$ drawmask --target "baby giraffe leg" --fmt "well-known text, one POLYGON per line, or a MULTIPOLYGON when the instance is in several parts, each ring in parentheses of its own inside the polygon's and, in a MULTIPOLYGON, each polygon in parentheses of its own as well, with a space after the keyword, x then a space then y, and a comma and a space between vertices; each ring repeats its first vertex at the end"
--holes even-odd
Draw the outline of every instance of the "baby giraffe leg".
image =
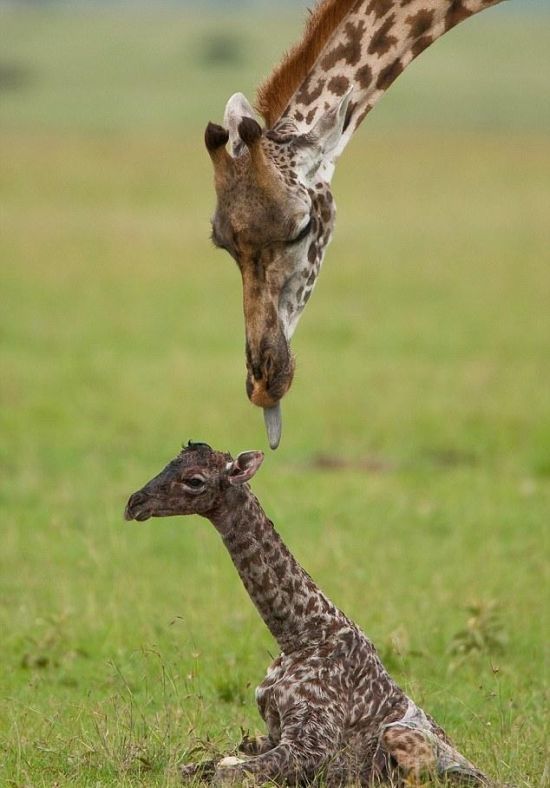
POLYGON ((457 785, 489 785, 488 779, 447 742, 440 739, 433 734, 420 730, 411 729, 405 726, 393 725, 386 729, 382 735, 381 742, 383 748, 395 761, 403 777, 405 786, 419 786, 423 784, 422 778, 438 777, 457 785))
POLYGON ((256 756, 270 751, 276 746, 274 741, 268 735, 249 737, 246 733, 237 749, 244 754, 250 756, 256 756))
POLYGON ((240 764, 230 765, 219 764, 213 777, 214 784, 232 784, 243 785, 249 783, 260 785, 271 780, 295 782, 299 772, 298 763, 300 759, 289 744, 280 744, 269 751, 250 758, 240 764))
POLYGON ((288 710, 281 715, 281 741, 272 748, 239 764, 228 766, 219 765, 214 776, 214 782, 242 784, 249 780, 255 784, 262 784, 269 781, 283 782, 293 785, 313 778, 314 774, 325 765, 336 752, 341 735, 342 715, 341 710, 330 706, 314 711, 310 706, 293 698, 288 710))
POLYGON ((420 776, 435 776, 437 772, 437 761, 433 745, 426 737, 422 731, 412 730, 406 727, 393 726, 386 729, 382 736, 382 746, 386 751, 396 761, 400 771, 404 775, 405 785, 410 786, 421 785, 420 776))

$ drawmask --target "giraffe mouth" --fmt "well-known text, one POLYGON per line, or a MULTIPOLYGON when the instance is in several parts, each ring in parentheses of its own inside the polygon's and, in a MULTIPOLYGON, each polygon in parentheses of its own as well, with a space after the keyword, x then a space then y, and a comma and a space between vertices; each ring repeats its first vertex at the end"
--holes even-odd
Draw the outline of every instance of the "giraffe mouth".
POLYGON ((128 500, 124 513, 124 519, 127 521, 134 521, 142 522, 158 515, 158 511, 154 504, 154 499, 149 495, 140 490, 132 494, 128 500))
POLYGON ((143 511, 137 513, 136 514, 133 519, 139 522, 141 522, 145 521, 149 519, 153 516, 151 512, 143 511))
POLYGON ((133 520, 141 522, 153 517, 153 513, 150 507, 145 504, 147 503, 140 501, 135 501, 139 493, 135 493, 130 498, 127 503, 124 513, 124 519, 127 521, 133 521, 133 520))

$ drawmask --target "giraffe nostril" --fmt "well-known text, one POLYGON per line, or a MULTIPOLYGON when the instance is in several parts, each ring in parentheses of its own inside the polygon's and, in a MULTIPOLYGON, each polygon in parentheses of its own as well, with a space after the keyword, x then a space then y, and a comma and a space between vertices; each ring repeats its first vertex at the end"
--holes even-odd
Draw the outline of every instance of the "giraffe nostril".
POLYGON ((270 376, 273 371, 274 365, 273 359, 272 358, 270 354, 268 354, 265 359, 264 366, 265 375, 268 380, 270 376))
POLYGON ((124 515, 126 520, 131 520, 135 518, 138 513, 141 506, 148 500, 149 496, 145 493, 141 491, 138 491, 130 496, 126 506, 124 515))

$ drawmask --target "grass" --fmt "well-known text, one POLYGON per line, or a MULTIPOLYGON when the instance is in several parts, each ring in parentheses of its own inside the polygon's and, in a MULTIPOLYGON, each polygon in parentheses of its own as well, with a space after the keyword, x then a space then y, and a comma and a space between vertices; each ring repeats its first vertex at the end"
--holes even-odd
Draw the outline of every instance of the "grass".
MULTIPOLYGON (((244 729, 262 729, 252 695, 275 649, 210 525, 197 519, 123 525, 123 502, 191 437, 234 451, 266 445, 260 415, 245 401, 240 282, 233 265, 206 241, 214 194, 199 131, 208 117, 219 118, 225 98, 236 89, 250 89, 294 33, 292 19, 271 26, 250 16, 238 38, 241 63, 206 67, 200 56, 217 30, 242 30, 174 11, 143 16, 109 12, 81 13, 34 11, 2 13, 2 59, 18 77, 0 101, 2 165, 0 455, 3 534, 0 558, 0 628, 3 634, 0 679, 0 784, 16 786, 177 785, 176 764, 185 758, 232 750, 244 729)), ((544 549, 550 509, 549 223, 550 119, 540 99, 550 51, 546 18, 496 13, 457 30, 404 75, 358 134, 339 165, 334 187, 339 209, 337 232, 316 292, 295 337, 298 376, 284 407, 284 443, 266 462, 253 486, 289 545, 327 593, 369 633, 400 684, 445 726, 466 754, 498 779, 532 787, 544 784, 544 549)))

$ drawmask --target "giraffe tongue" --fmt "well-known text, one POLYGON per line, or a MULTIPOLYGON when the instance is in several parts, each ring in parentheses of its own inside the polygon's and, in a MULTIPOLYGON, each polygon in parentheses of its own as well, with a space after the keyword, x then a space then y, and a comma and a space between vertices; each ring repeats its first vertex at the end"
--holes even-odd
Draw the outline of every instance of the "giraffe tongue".
POLYGON ((263 409, 264 415, 264 419, 270 448, 274 450, 278 447, 281 438, 282 426, 282 416, 280 403, 277 403, 275 406, 263 409))

